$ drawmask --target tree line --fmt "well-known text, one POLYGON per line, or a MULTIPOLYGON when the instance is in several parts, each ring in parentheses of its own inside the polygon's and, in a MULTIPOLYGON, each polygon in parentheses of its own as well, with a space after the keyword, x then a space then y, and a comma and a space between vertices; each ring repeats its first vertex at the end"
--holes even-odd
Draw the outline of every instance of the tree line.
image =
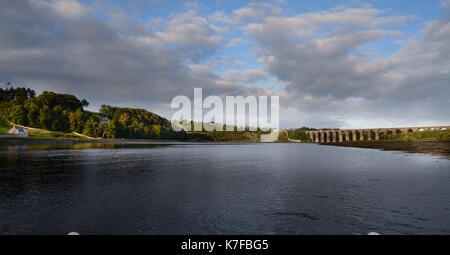
POLYGON ((169 121, 155 114, 142 109, 122 108, 106 105, 102 105, 99 113, 90 112, 84 109, 90 104, 84 99, 80 100, 76 96, 68 94, 61 94, 45 91, 37 97, 34 90, 27 88, 15 88, 11 87, 6 89, 0 88, 0 118, 21 125, 54 131, 69 132, 77 132, 91 137, 114 138, 135 138, 158 139, 187 139, 186 132, 174 132, 169 121))
MULTIPOLYGON (((254 141, 262 134, 270 133, 270 131, 265 132, 259 129, 255 132, 250 132, 247 126, 244 131, 238 131, 233 127, 234 131, 230 132, 207 132, 204 125, 202 132, 175 132, 172 128, 170 121, 144 109, 124 108, 107 105, 102 105, 98 113, 87 111, 89 104, 85 99, 80 100, 76 96, 69 94, 61 94, 45 91, 37 96, 34 90, 22 87, 15 88, 11 87, 6 89, 0 88, 0 118, 16 124, 53 131, 68 132, 77 132, 92 137, 110 138, 145 139, 205 140, 210 141, 254 141)), ((304 132, 311 129, 304 127, 288 133, 291 138, 307 141, 311 138, 304 132)), ((204 123, 205 125, 217 125, 213 123, 204 123)), ((190 122, 193 131, 194 122, 190 122)))

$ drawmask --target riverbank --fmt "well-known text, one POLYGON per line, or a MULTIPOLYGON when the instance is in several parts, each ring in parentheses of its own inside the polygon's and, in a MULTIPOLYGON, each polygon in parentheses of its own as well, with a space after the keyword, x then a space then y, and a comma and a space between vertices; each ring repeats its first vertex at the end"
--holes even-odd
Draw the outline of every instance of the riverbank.
MULTIPOLYGON (((134 139, 106 139, 98 140, 76 139, 53 139, 31 138, 9 137, 0 137, 0 146, 21 145, 59 145, 82 144, 156 144, 164 145, 177 144, 247 144, 249 142, 225 142, 203 141, 194 141, 158 140, 134 139)), ((420 153, 446 157, 450 158, 450 142, 413 142, 379 141, 363 141, 359 142, 329 143, 321 143, 321 145, 362 148, 369 149, 378 149, 390 151, 403 151, 411 153, 420 153)))
POLYGON ((17 137, 11 137, 3 136, 1 137, 0 138, 0 145, 27 145, 32 144, 30 145, 37 144, 67 144, 88 143, 106 143, 111 141, 103 140, 98 140, 76 139, 65 139, 47 138, 17 137))
POLYGON ((418 153, 434 155, 438 156, 442 156, 450 158, 450 142, 407 142, 385 141, 381 142, 367 141, 362 141, 360 142, 355 142, 333 143, 322 143, 322 145, 334 146, 351 147, 363 148, 372 149, 379 149, 389 151, 403 151, 411 153, 418 153))
POLYGON ((192 140, 159 140, 137 139, 104 139, 98 140, 76 139, 52 139, 34 138, 30 137, 26 138, 22 137, 0 137, 0 146, 31 145, 59 145, 82 144, 144 144, 167 145, 176 145, 183 144, 181 145, 198 144, 249 144, 256 143, 258 142, 235 141, 214 141, 192 140))

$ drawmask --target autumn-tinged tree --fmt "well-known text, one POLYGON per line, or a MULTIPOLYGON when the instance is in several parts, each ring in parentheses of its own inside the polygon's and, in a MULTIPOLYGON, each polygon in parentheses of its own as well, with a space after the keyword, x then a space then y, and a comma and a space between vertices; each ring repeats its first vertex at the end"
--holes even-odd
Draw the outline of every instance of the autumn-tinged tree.
POLYGON ((76 112, 71 112, 69 115, 69 120, 70 130, 73 132, 81 133, 82 131, 83 125, 85 121, 85 115, 84 111, 80 108, 75 111, 76 112))

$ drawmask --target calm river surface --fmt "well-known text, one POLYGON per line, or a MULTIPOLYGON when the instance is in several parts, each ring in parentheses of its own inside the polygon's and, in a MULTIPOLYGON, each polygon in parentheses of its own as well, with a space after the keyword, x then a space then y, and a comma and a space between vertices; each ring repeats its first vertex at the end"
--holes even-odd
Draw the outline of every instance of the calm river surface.
POLYGON ((64 234, 74 231, 84 234, 365 234, 374 231, 384 234, 450 234, 450 160, 421 154, 302 144, 261 144, 223 145, 197 144, 175 145, 92 145, 40 146, 20 146, 0 147, 0 234, 64 234))

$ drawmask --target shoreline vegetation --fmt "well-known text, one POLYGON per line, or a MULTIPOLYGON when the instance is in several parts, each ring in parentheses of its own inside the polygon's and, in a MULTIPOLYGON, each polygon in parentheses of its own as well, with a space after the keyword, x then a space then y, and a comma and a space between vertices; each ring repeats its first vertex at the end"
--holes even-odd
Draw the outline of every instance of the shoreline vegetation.
MULTIPOLYGON (((269 133, 261 131, 251 132, 246 127, 244 131, 238 131, 235 126, 233 131, 195 131, 189 132, 185 131, 175 132, 172 128, 170 121, 154 113, 142 109, 124 108, 102 105, 98 113, 84 110, 89 104, 86 100, 80 100, 71 94, 58 94, 51 92, 44 92, 37 97, 33 90, 26 88, 12 88, 6 89, 0 89, 0 145, 56 144, 96 143, 100 144, 125 143, 153 143, 164 144, 184 142, 225 143, 255 143, 260 142, 261 135, 269 133), (13 125, 26 128, 29 133, 29 137, 18 137, 5 135, 13 125)), ((397 134, 382 134, 378 141, 355 141, 339 143, 320 143, 326 145, 404 151, 419 153, 427 153, 444 156, 450 156, 450 130, 429 130, 397 134)), ((311 139, 304 131, 316 130, 306 127, 293 130, 280 130, 277 143, 312 143, 311 139)), ((195 123, 191 122, 192 128, 195 123)))
POLYGON ((377 149, 389 151, 402 151, 412 153, 419 153, 445 157, 450 158, 450 130, 430 130, 426 131, 421 131, 397 134, 385 134, 380 136, 380 140, 364 141, 357 141, 338 143, 321 143, 322 145, 346 147, 352 147, 370 149, 377 149))
MULTIPOLYGON (((0 133, 6 133, 13 124, 27 129, 32 139, 134 139, 184 141, 236 142, 259 142, 261 134, 269 133, 260 130, 250 133, 247 127, 242 132, 235 127, 231 128, 235 131, 219 132, 207 132, 207 130, 190 132, 184 130, 177 132, 173 129, 170 121, 156 114, 143 109, 125 108, 106 105, 102 105, 98 112, 92 112, 84 109, 90 104, 85 99, 79 100, 76 96, 69 94, 61 94, 45 91, 37 97, 36 92, 28 88, 11 88, 4 89, 0 88, 0 133)), ((194 127, 194 122, 190 121, 191 126, 194 127)), ((7 139, 3 134, 0 138, 7 139)), ((223 128, 228 130, 229 126, 223 128)))
MULTIPOLYGON (((188 140, 144 139, 89 139, 71 134, 73 136, 67 136, 68 134, 60 134, 60 132, 35 130, 31 129, 30 132, 31 137, 0 136, 0 146, 29 145, 49 145, 92 144, 150 144, 161 145, 198 143, 207 144, 232 144, 255 143, 259 143, 259 134, 254 132, 252 136, 247 135, 249 132, 239 132, 239 134, 233 134, 232 139, 224 132, 213 132, 224 136, 215 141, 198 139, 188 140)), ((319 145, 345 147, 350 147, 370 149, 377 149, 389 151, 402 151, 412 153, 420 153, 446 157, 450 158, 450 130, 439 131, 427 131, 399 134, 383 135, 379 141, 357 141, 338 143, 321 143, 319 145)), ((294 131, 281 131, 279 139, 276 143, 298 143, 298 141, 290 137, 301 138, 296 134, 301 134, 301 129, 294 131)), ((10 128, 5 122, 0 121, 0 131, 4 131, 10 128)), ((312 143, 307 141, 302 143, 312 143)))
POLYGON ((194 142, 217 143, 256 143, 260 142, 260 135, 268 132, 258 131, 253 132, 247 131, 215 132, 206 132, 208 131, 199 132, 195 131, 191 132, 185 132, 185 136, 181 139, 167 139, 135 138, 96 138, 73 132, 69 133, 67 132, 53 131, 25 126, 12 123, 0 119, 0 145, 11 144, 9 145, 20 144, 42 144, 73 143, 151 143, 194 142), (26 128, 30 136, 26 137, 10 136, 5 133, 14 126, 26 128))
MULTIPOLYGON (((224 141, 220 142, 208 141, 189 141, 185 140, 181 141, 171 140, 158 140, 136 139, 107 139, 99 140, 77 139, 55 139, 39 138, 39 139, 19 137, 0 137, 0 146, 12 146, 35 145, 71 145, 94 144, 103 145, 126 144, 138 144, 161 145, 197 144, 243 144, 256 143, 258 142, 234 141, 224 141)), ((317 145, 324 146, 351 147, 355 148, 374 149, 389 151, 401 151, 411 153, 416 153, 427 154, 446 157, 450 159, 450 142, 403 142, 393 141, 365 142, 328 143, 322 143, 317 145)), ((279 143, 293 143, 291 142, 276 142, 279 143)))

